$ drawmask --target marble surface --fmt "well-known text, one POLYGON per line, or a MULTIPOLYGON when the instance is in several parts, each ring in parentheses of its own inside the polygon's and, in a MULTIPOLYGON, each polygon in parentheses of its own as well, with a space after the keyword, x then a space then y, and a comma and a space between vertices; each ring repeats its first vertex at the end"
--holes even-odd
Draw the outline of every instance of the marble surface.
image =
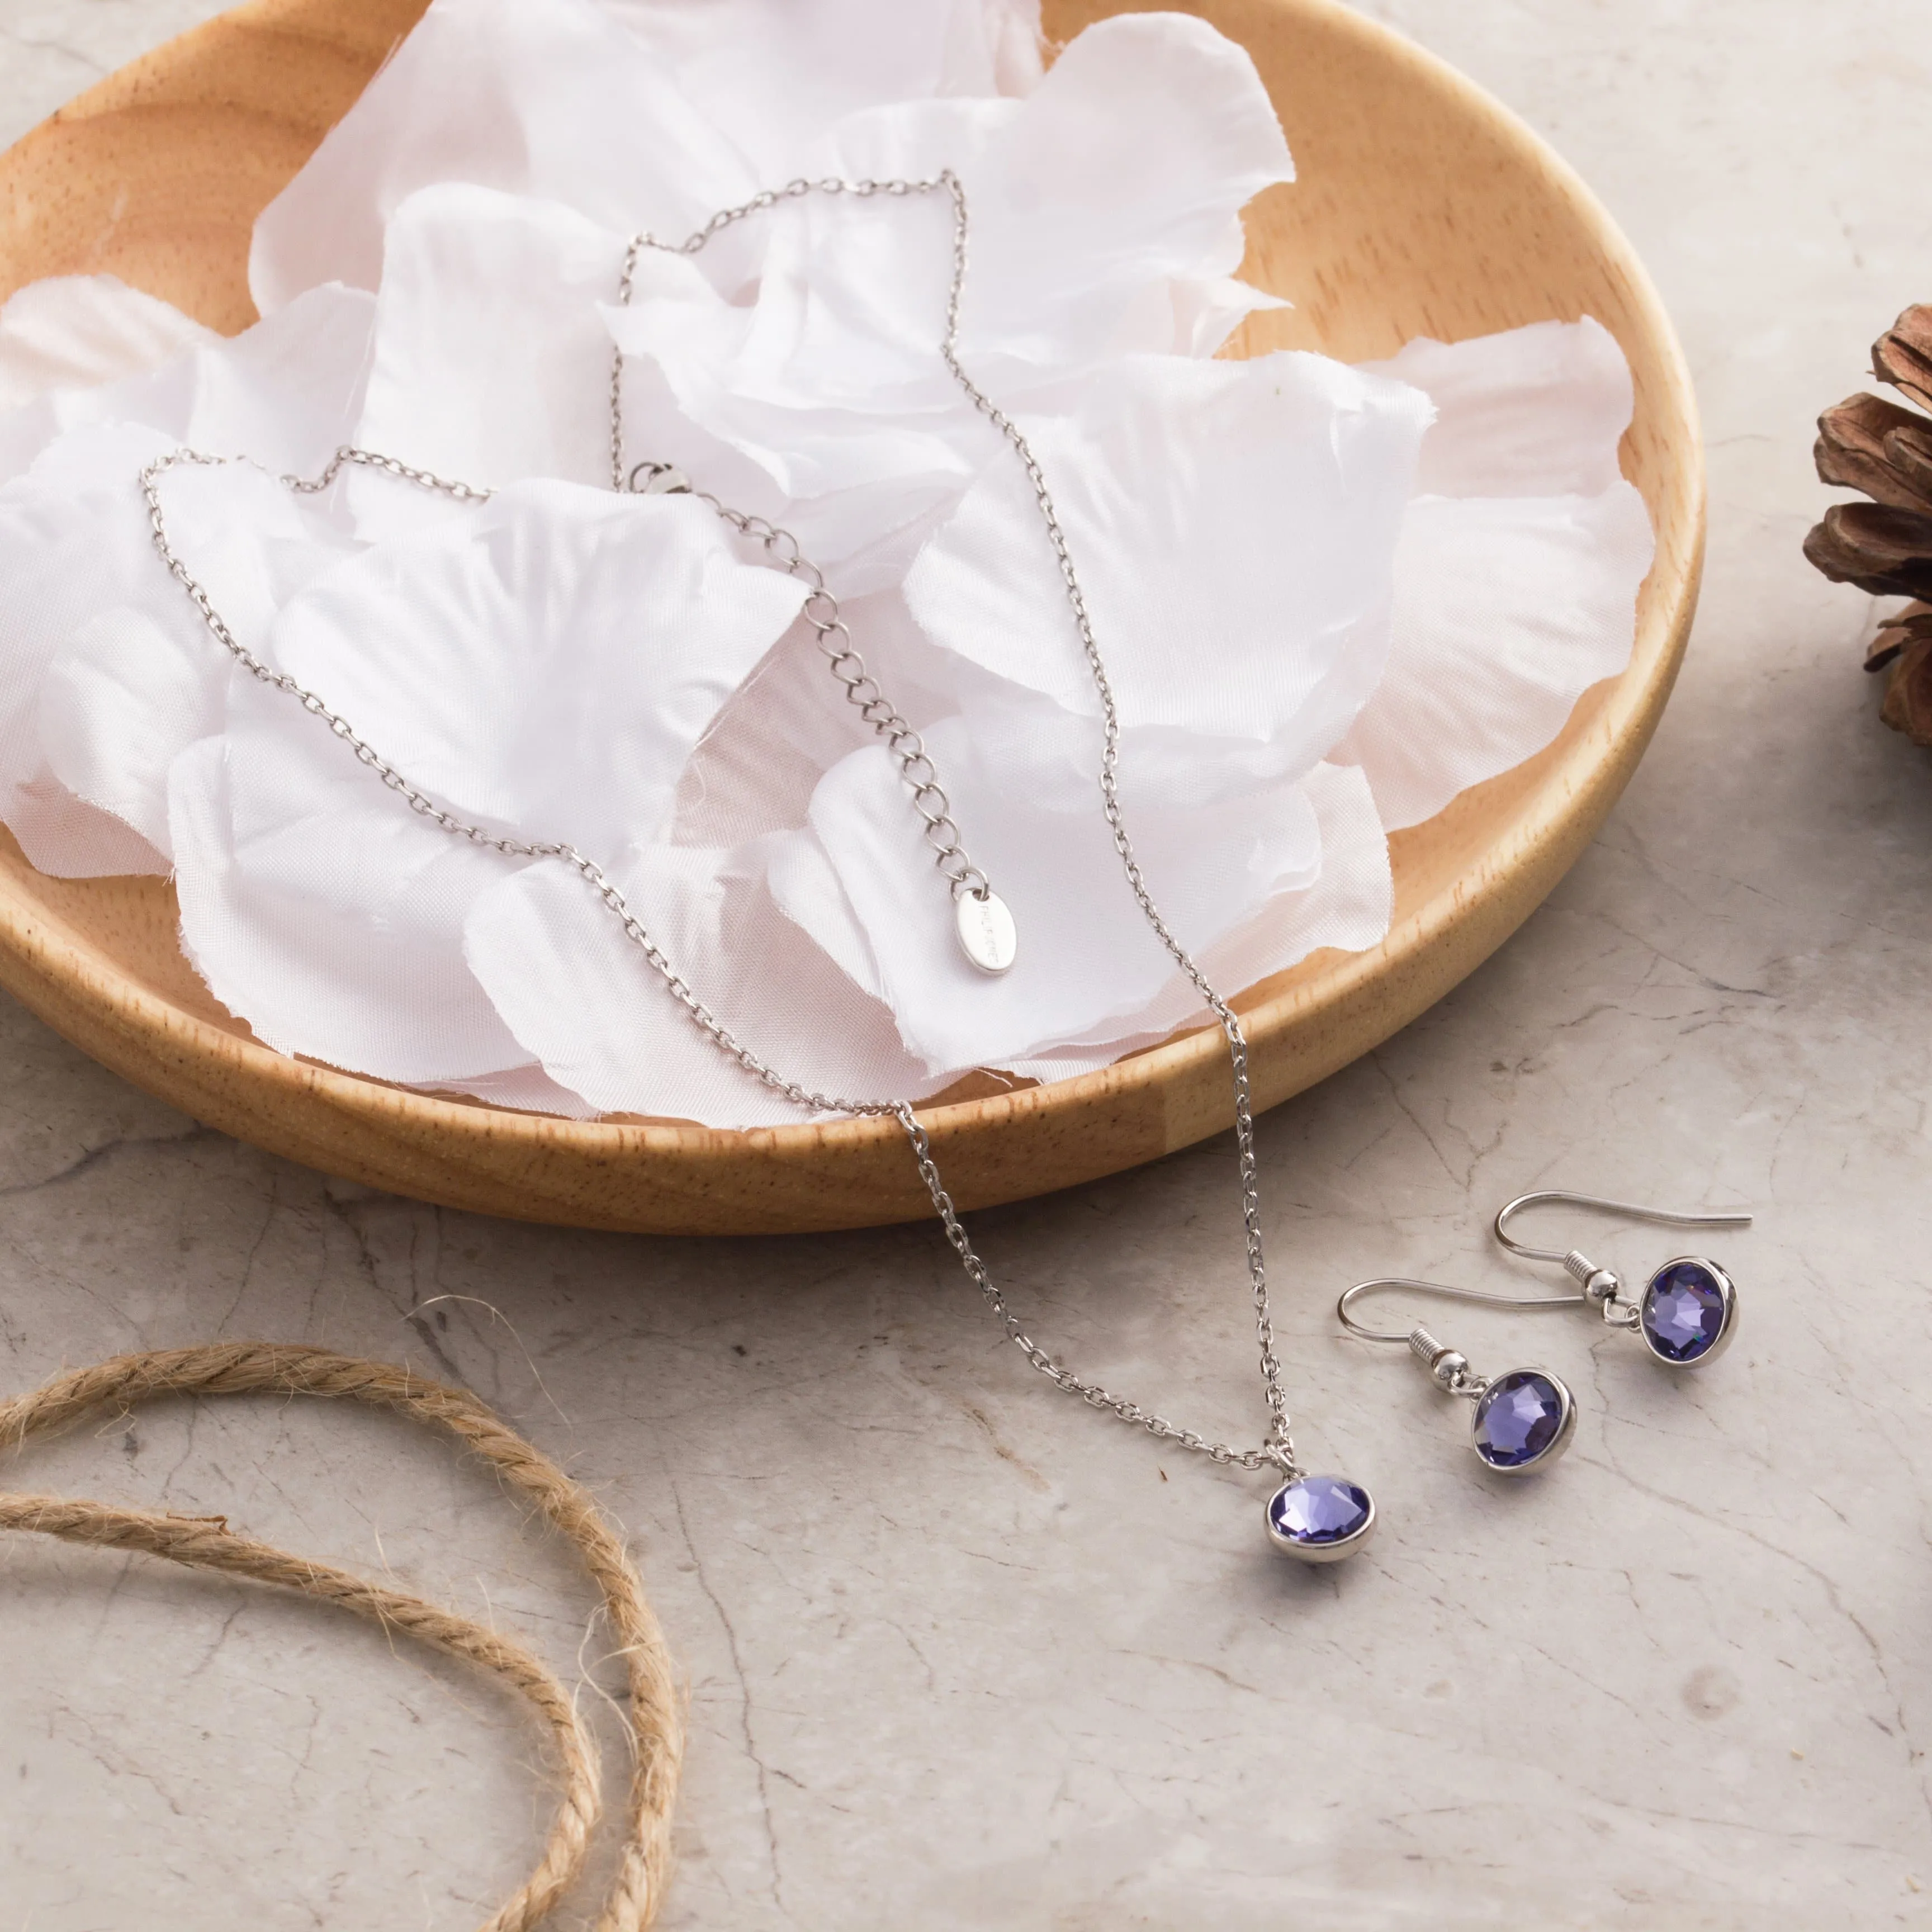
MULTIPOLYGON (((1688 667, 1654 748, 1600 838, 1529 927, 1453 996, 1383 1050, 1262 1122, 1260 1151, 1295 1408, 1307 1453, 1372 1485, 1384 1514, 1376 1546, 1340 1570, 1302 1572, 1262 1546, 1258 1482, 1160 1451, 1054 1394, 997 1341, 932 1229, 716 1245, 556 1233, 443 1213, 326 1180, 231 1143, 117 1082, 10 1005, 0 1012, 0 1346, 8 1388, 120 1348, 260 1334, 399 1358, 473 1386, 586 1478, 630 1526, 689 1682, 693 1729, 670 1928, 1784 1928, 1932 1923, 1932 758, 1880 728, 1858 658, 1870 608, 1803 565, 1812 417, 1860 384, 1864 344, 1932 279, 1922 128, 1932 58, 1921 0, 1372 0, 1524 113, 1580 166, 1635 238, 1682 329, 1708 416, 1713 508, 1709 582, 1688 667), (1458 1438, 1466 1424, 1400 1354, 1338 1339, 1329 1306, 1340 1285, 1384 1270, 1508 1286, 1484 1227, 1501 1198, 1541 1184, 1759 1210, 1756 1230, 1713 1244, 1743 1288, 1741 1339, 1705 1380, 1671 1378, 1580 1318, 1443 1311, 1434 1325, 1485 1367, 1540 1358, 1572 1379, 1583 1412, 1569 1460, 1541 1485, 1486 1482, 1458 1438)), ((122 1560, 19 1544, 0 1551, 0 1932, 470 1927, 532 1856, 548 1796, 523 1720, 468 1678, 308 1607, 122 1560)), ((586 1593, 487 1482, 399 1426, 263 1402, 157 1411, 26 1457, 8 1480, 202 1511, 492 1615, 574 1667, 586 1593)), ((982 1217, 979 1234, 1042 1334, 1084 1367, 1206 1430, 1250 1432, 1257 1412, 1226 1143, 1079 1192, 982 1217)), ((197 10, 194 0, 0 4, 0 118, 15 128, 197 10)), ((1674 1247, 1667 1234, 1606 1230, 1603 1255, 1639 1274, 1674 1247)))

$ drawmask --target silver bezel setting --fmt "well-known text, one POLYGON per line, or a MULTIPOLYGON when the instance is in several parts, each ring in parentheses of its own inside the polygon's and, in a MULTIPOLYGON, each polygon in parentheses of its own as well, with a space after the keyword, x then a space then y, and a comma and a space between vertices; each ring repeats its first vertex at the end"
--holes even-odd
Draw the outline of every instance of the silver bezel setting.
POLYGON ((1264 1510, 1264 1523, 1270 1543, 1278 1552, 1306 1564, 1322 1564, 1338 1562, 1358 1552, 1370 1540, 1377 1523, 1377 1509, 1372 1492, 1349 1478, 1331 1476, 1328 1480, 1346 1483, 1360 1491, 1368 1501, 1367 1513, 1362 1523, 1347 1536, 1322 1544, 1310 1544, 1284 1534, 1276 1526, 1274 1515, 1274 1503, 1287 1490, 1310 1478, 1298 1475, 1283 1484, 1271 1495, 1264 1510))
POLYGON ((1523 1364, 1491 1378, 1472 1408, 1470 1422, 1472 1450, 1484 1471, 1499 1477, 1514 1478, 1538 1474, 1563 1456, 1574 1436, 1576 1418, 1576 1404, 1567 1382, 1553 1372, 1538 1364, 1523 1364), (1532 1457, 1512 1465, 1498 1464, 1485 1456, 1476 1439, 1476 1429, 1484 1402, 1497 1385, 1513 1375, 1534 1375, 1552 1384, 1558 1396, 1560 1412, 1556 1434, 1544 1449, 1532 1457))
POLYGON ((1738 1300, 1734 1283, 1724 1268, 1706 1256, 1686 1255, 1673 1258, 1660 1264, 1651 1275, 1638 1301, 1635 1328, 1651 1358, 1667 1369, 1683 1372, 1701 1370, 1718 1358, 1731 1343, 1738 1325, 1738 1300), (1673 1268, 1688 1264, 1704 1270, 1717 1284, 1723 1310, 1718 1336, 1703 1353, 1687 1360, 1676 1359, 1658 1348, 1642 1320, 1644 1307, 1658 1281, 1673 1268))

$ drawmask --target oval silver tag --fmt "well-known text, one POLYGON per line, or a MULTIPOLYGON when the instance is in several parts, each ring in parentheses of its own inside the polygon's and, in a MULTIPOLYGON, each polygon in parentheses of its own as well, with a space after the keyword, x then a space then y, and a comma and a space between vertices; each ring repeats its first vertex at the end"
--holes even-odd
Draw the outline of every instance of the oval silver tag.
POLYGON ((956 931, 961 948, 968 961, 978 970, 989 975, 1004 974, 1014 963, 1017 949, 1016 928, 1012 916, 1003 900, 988 890, 982 897, 969 891, 962 894, 956 902, 956 931))

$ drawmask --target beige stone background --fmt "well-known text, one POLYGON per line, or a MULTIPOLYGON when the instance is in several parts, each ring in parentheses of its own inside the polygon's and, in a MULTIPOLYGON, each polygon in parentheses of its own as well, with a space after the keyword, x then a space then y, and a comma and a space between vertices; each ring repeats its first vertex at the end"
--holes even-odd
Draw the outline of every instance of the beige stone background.
MULTIPOLYGON (((1932 758, 1880 728, 1858 662, 1868 602, 1814 579, 1797 548, 1823 496, 1808 468, 1814 416, 1860 383, 1866 344, 1909 299, 1932 296, 1932 16, 1911 0, 1370 0, 1523 113, 1590 178, 1648 260, 1685 339, 1708 418, 1714 511, 1708 589, 1686 673, 1651 754, 1600 840, 1519 938, 1406 1034, 1262 1124, 1263 1174, 1301 1434, 1320 1460, 1372 1484, 1385 1517, 1376 1546, 1340 1572, 1292 1570, 1261 1546, 1256 1483, 1166 1455, 1057 1396, 999 1344, 932 1230, 718 1244, 556 1233, 442 1212, 322 1179, 211 1133, 120 1084, 9 1005, 0 1011, 0 1351, 8 1388, 120 1348, 259 1334, 399 1358, 473 1386, 580 1472, 631 1526, 690 1684, 693 1737, 670 1928, 1857 1928, 1932 1923, 1932 758), (1479 1478, 1449 1408, 1400 1356, 1339 1340, 1329 1305, 1357 1274, 1394 1270, 1502 1283, 1483 1227, 1502 1197, 1550 1184, 1758 1209, 1758 1228, 1721 1244, 1745 1298, 1739 1342, 1704 1380, 1671 1381, 1578 1317, 1441 1317, 1479 1366, 1540 1357, 1571 1378, 1585 1409, 1575 1449, 1547 1481, 1504 1490, 1479 1478)), ((472 1927, 532 1856, 549 1796, 522 1719, 467 1677, 306 1606, 97 1554, 0 1549, 0 1932, 260 1932, 472 1927)), ((266 1403, 155 1413, 33 1455, 7 1478, 203 1511, 493 1615, 570 1665, 584 1644, 584 1592, 488 1484, 397 1425, 266 1403)), ((1220 1142, 1099 1186, 981 1218, 982 1241, 1045 1335, 1082 1366, 1207 1430, 1256 1426, 1229 1149, 1220 1142)), ((196 0, 0 0, 0 122, 10 136, 105 70, 204 11, 196 0)), ((1609 1256, 1641 1273, 1668 1236, 1607 1234, 1609 1256)))

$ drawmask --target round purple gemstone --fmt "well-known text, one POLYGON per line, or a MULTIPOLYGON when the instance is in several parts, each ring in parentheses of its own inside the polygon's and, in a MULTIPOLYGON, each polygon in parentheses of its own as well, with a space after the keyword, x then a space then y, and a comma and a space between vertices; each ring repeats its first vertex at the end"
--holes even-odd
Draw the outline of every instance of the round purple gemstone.
POLYGON ((1317 1549, 1340 1544, 1359 1533, 1370 1520, 1372 1507, 1367 1491, 1359 1485, 1340 1477, 1311 1475, 1295 1478, 1277 1491, 1268 1508, 1270 1526, 1279 1540, 1292 1545, 1317 1549))
POLYGON ((1721 1337, 1730 1319, 1730 1301, 1711 1270, 1696 1261, 1678 1261, 1661 1270, 1650 1282, 1641 1304, 1640 1318, 1644 1337, 1654 1352, 1668 1362, 1694 1364, 1710 1352, 1721 1337))
POLYGON ((1562 1391, 1553 1378, 1535 1370, 1520 1370, 1497 1378, 1478 1400, 1474 1416, 1474 1442, 1479 1458, 1493 1468, 1518 1469, 1538 1460, 1555 1444, 1562 1430, 1566 1408, 1562 1391))

